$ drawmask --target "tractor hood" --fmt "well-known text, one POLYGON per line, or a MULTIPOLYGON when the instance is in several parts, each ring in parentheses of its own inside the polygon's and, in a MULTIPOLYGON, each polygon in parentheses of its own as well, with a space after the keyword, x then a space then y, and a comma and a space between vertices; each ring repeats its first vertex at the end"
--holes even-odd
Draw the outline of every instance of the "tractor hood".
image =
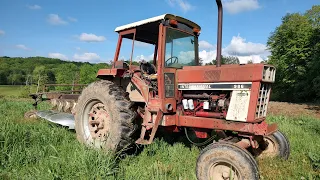
POLYGON ((203 66, 185 66, 181 69, 178 69, 176 76, 178 85, 182 83, 203 83, 226 82, 255 82, 259 81, 270 82, 274 82, 275 78, 275 67, 271 65, 260 63, 262 64, 252 64, 238 65, 240 64, 232 65, 223 65, 220 67, 216 67, 215 65, 203 66))

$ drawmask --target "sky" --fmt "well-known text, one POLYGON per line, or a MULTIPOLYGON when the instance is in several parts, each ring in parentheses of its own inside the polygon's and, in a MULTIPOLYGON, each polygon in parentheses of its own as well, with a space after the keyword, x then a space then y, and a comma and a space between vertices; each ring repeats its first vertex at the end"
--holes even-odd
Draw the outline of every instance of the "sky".
MULTIPOLYGON (((201 26, 201 34, 199 38, 199 55, 205 62, 209 62, 216 57, 217 9, 215 0, 141 0, 137 1, 127 0, 112 1, 108 0, 45 0, 0 0, 0 56, 21 57, 42 56, 66 60, 96 63, 101 62, 108 62, 113 59, 117 43, 118 34, 114 31, 116 27, 167 13, 178 15, 195 22, 201 26)), ((320 0, 222 0, 224 9, 223 26, 223 50, 222 54, 226 56, 230 55, 237 56, 242 64, 252 59, 255 63, 267 59, 270 53, 267 49, 266 44, 271 32, 281 24, 281 18, 288 13, 303 13, 314 5, 320 4, 320 0)), ((138 48, 133 55, 133 59, 152 58, 153 47, 138 42, 138 48)), ((128 57, 131 51, 127 48, 122 51, 123 57, 128 57)))

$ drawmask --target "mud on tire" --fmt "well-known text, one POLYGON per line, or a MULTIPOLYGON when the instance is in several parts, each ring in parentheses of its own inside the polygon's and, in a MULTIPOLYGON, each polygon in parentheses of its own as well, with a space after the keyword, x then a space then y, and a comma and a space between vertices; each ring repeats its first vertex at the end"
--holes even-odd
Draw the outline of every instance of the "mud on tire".
POLYGON ((259 173, 258 166, 255 160, 251 154, 246 150, 230 142, 217 142, 208 146, 202 150, 198 158, 196 166, 196 174, 198 180, 207 180, 212 179, 216 180, 231 179, 238 180, 242 179, 259 180, 259 173))
POLYGON ((78 140, 86 145, 113 151, 119 151, 130 146, 134 143, 134 135, 137 129, 137 127, 134 122, 136 118, 136 114, 133 108, 133 103, 127 99, 125 91, 118 86, 111 82, 106 80, 101 80, 91 84, 85 88, 79 98, 76 106, 75 123, 75 128, 78 140), (102 124, 98 125, 88 121, 98 121, 102 124), (102 126, 104 131, 100 131, 102 126))

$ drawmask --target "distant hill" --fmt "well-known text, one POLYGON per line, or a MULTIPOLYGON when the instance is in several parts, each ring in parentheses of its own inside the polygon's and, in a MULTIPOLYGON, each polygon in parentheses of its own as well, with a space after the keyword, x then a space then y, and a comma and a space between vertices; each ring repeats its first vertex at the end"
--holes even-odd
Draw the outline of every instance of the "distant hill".
POLYGON ((78 62, 64 61, 59 59, 55 59, 44 57, 29 57, 25 58, 19 57, 9 57, 5 56, 0 58, 0 85, 15 85, 32 84, 36 84, 39 80, 43 83, 71 83, 76 80, 79 83, 87 83, 94 80, 97 71, 101 68, 107 68, 111 66, 106 63, 93 64, 86 62, 78 62))

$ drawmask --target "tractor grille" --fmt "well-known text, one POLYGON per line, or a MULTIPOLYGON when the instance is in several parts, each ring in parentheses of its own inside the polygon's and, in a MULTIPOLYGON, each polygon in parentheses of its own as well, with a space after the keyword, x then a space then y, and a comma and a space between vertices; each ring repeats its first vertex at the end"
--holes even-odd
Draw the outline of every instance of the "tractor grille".
POLYGON ((209 71, 204 71, 204 80, 217 81, 221 78, 220 77, 221 71, 219 70, 207 70, 209 71))
POLYGON ((260 87, 259 96, 257 103, 256 112, 256 118, 258 118, 265 117, 267 112, 268 105, 270 93, 271 88, 271 84, 267 83, 261 83, 260 87))

